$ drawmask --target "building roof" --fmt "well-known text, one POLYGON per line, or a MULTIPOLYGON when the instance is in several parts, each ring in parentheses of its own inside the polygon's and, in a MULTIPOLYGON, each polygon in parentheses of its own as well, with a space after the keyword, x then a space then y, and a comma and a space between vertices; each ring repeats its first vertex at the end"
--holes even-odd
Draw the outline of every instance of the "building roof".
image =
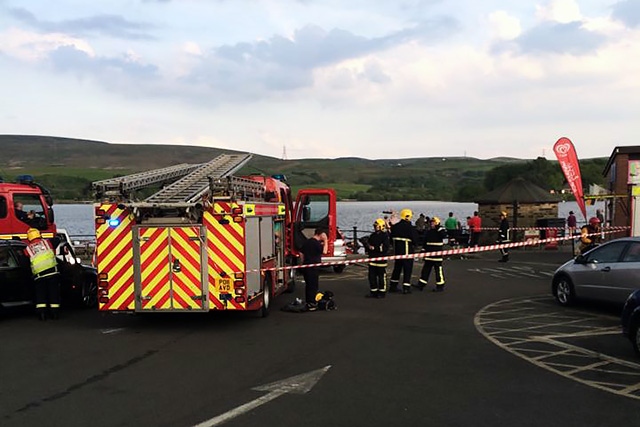
POLYGON ((547 191, 519 177, 512 180, 506 184, 479 197, 474 201, 477 203, 489 204, 508 203, 516 202, 520 203, 534 203, 559 202, 559 197, 551 194, 547 191))
POLYGON ((640 154, 640 146, 619 146, 615 147, 606 164, 602 174, 606 177, 607 176, 614 161, 616 156, 619 154, 640 154))

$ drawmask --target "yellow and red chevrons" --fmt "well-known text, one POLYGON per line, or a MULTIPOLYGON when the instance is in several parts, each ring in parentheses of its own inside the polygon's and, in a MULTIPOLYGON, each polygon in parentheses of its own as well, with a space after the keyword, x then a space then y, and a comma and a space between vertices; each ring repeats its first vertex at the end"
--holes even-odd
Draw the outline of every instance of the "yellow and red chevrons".
MULTIPOLYGON (((106 303, 99 302, 99 310, 135 310, 135 296, 133 262, 132 220, 126 210, 118 208, 116 203, 100 205, 97 209, 103 209, 108 217, 121 221, 117 227, 111 227, 108 223, 96 224, 96 247, 95 251, 98 273, 107 273, 109 285, 106 295, 99 294, 99 296, 108 296, 110 302, 106 303)), ((98 292, 104 292, 101 288, 98 292)))
MULTIPOLYGON (((234 272, 245 272, 246 259, 245 246, 245 228, 244 220, 240 222, 234 222, 232 208, 240 206, 232 202, 216 202, 213 207, 214 213, 206 211, 203 216, 203 222, 207 231, 207 255, 208 263, 207 268, 210 309, 246 309, 246 294, 244 303, 235 302, 233 290, 234 272), (231 279, 230 299, 221 300, 221 293, 227 293, 220 291, 218 285, 221 279, 231 279), (220 273, 225 273, 225 277, 220 273)), ((255 212, 248 212, 254 215, 259 206, 248 204, 242 208, 251 210, 252 206, 255 212)))
POLYGON ((159 227, 139 227, 140 245, 140 263, 141 295, 150 297, 141 300, 141 310, 153 309, 162 310, 179 309, 188 309, 201 310, 203 301, 200 246, 200 226, 191 226, 159 227))

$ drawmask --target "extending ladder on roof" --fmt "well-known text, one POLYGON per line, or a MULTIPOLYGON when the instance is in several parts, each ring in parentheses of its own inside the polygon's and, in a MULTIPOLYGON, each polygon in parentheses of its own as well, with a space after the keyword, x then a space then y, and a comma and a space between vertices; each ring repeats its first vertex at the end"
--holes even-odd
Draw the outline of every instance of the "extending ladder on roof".
POLYGON ((221 179, 231 175, 243 167, 251 158, 252 154, 224 154, 219 156, 207 163, 201 164, 198 168, 174 183, 164 188, 146 199, 145 202, 154 204, 187 203, 196 203, 210 188, 210 183, 217 181, 221 183, 221 179))
POLYGON ((93 182, 92 185, 93 190, 97 197, 110 196, 128 196, 132 191, 165 182, 170 182, 183 177, 189 174, 199 168, 202 164, 181 164, 145 172, 93 182))

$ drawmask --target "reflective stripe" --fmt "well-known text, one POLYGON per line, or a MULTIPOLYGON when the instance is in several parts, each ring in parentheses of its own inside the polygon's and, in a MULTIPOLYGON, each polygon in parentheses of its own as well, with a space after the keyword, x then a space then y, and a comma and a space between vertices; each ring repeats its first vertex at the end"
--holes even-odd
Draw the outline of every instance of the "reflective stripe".
POLYGON ((445 244, 442 242, 429 242, 425 243, 425 246, 442 246, 445 244))
POLYGON ((50 307, 53 308, 60 308, 60 304, 50 304, 50 307))
POLYGON ((379 263, 372 262, 368 264, 371 266, 378 267, 387 267, 387 263, 382 264, 380 263, 379 263))
POLYGON ((36 308, 46 308, 46 304, 36 304, 36 308))
POLYGON ((39 277, 45 277, 57 273, 57 261, 55 253, 51 247, 47 242, 41 240, 37 242, 27 245, 27 251, 30 258, 31 270, 34 275, 38 276, 48 270, 55 270, 50 272, 39 277))
POLYGON ((394 236, 393 240, 404 241, 406 241, 411 242, 412 240, 407 238, 395 237, 394 236))

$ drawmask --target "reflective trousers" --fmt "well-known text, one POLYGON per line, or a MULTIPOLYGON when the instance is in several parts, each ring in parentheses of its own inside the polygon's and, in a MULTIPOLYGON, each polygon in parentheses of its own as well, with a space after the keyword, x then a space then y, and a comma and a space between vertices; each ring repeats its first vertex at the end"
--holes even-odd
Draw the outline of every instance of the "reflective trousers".
POLYGON ((59 273, 41 278, 35 279, 35 296, 36 310, 39 312, 44 312, 48 307, 52 312, 56 312, 60 307, 61 300, 60 279, 59 273))

